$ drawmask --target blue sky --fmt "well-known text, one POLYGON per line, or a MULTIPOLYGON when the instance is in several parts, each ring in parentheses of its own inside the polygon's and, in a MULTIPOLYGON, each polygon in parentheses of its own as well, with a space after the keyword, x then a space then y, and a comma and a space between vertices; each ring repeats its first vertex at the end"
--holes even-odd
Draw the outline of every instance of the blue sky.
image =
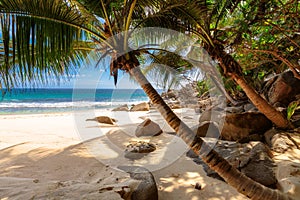
POLYGON ((130 80, 129 75, 123 72, 119 71, 119 75, 118 82, 117 86, 114 85, 114 81, 110 74, 109 70, 103 70, 98 68, 90 67, 85 67, 87 68, 82 68, 77 75, 71 75, 70 79, 68 80, 62 80, 59 84, 55 83, 55 80, 52 84, 46 85, 44 87, 51 88, 98 88, 102 89, 107 88, 130 89, 135 89, 140 88, 139 85, 130 80))

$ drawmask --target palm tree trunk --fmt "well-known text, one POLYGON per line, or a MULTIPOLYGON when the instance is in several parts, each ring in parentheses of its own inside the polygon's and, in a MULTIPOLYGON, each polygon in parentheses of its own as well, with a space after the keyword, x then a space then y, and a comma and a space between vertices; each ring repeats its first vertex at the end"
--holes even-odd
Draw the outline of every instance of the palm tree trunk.
POLYGON ((219 61, 219 64, 223 71, 224 75, 228 76, 234 80, 244 91, 253 104, 258 110, 262 113, 278 127, 286 129, 288 128, 292 128, 292 126, 286 117, 285 117, 257 93, 254 88, 247 84, 247 83, 243 77, 242 72, 242 68, 241 67, 230 54, 226 53, 220 45, 216 44, 215 47, 207 46, 206 45, 206 49, 211 56, 219 61))
POLYGON ((292 128, 292 126, 287 119, 264 99, 249 85, 248 85, 243 77, 233 75, 232 77, 235 82, 242 88, 251 101, 257 108, 260 111, 278 127, 281 128, 292 128))
POLYGON ((189 127, 182 121, 178 117, 170 108, 164 101, 161 97, 148 81, 137 66, 134 68, 129 69, 129 73, 133 76, 143 89, 157 109, 161 114, 167 122, 175 131, 180 138, 198 155, 200 155, 203 160, 210 168, 214 170, 230 185, 235 188, 241 193, 252 199, 256 199, 273 200, 275 199, 280 200, 290 199, 291 198, 277 190, 273 190, 262 185, 254 181, 243 174, 233 167, 223 158, 199 137, 197 137, 189 127))

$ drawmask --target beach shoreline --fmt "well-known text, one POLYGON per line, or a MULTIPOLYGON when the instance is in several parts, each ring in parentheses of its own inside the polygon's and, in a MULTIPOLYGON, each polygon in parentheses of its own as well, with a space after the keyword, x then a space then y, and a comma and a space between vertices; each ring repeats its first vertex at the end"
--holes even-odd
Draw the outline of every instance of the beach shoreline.
MULTIPOLYGON (((207 177, 201 166, 196 164, 189 158, 185 157, 185 151, 180 151, 176 153, 175 149, 184 144, 177 137, 166 133, 172 131, 155 110, 136 112, 112 112, 108 110, 97 110, 86 113, 55 113, 24 115, 0 115, 0 186, 1 190, 0 199, 28 199, 33 197, 37 198, 60 199, 75 199, 79 197, 90 199, 98 198, 121 199, 118 194, 107 193, 99 194, 99 188, 104 187, 108 184, 115 184, 115 178, 121 180, 129 175, 115 169, 114 165, 118 164, 119 159, 113 161, 110 165, 97 157, 99 143, 105 140, 112 142, 113 146, 117 146, 120 155, 129 140, 140 140, 133 135, 137 125, 142 122, 145 117, 149 117, 160 124, 165 133, 153 140, 158 146, 157 150, 147 158, 134 162, 125 160, 127 164, 145 166, 155 166, 159 163, 159 167, 152 168, 152 172, 156 181, 159 193, 159 199, 231 199, 244 199, 244 197, 224 182, 207 177), (92 117, 96 115, 108 115, 117 119, 117 125, 107 125, 86 121, 86 117, 92 117), (197 182, 203 186, 201 190, 194 189, 197 182), (106 177, 106 182, 96 183, 102 177, 106 177), (90 151, 96 148, 96 153, 90 151), (148 165, 142 162, 149 162, 148 165), (110 166, 108 171, 106 166, 110 166), (79 119, 80 123, 76 124, 79 119)), ((198 116, 190 114, 191 110, 183 111, 179 109, 175 111, 184 119, 196 123, 198 116), (185 118, 186 114, 190 118, 185 118)))

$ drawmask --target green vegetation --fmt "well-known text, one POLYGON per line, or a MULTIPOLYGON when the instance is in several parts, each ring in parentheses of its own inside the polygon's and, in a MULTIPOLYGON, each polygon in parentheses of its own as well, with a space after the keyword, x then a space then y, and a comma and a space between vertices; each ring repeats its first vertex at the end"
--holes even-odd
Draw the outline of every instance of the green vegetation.
POLYGON ((287 110, 287 117, 289 121, 293 115, 294 115, 295 111, 300 109, 300 102, 294 101, 295 102, 291 102, 288 107, 287 110))
POLYGON ((203 95, 204 93, 208 92, 209 88, 210 88, 209 84, 209 80, 204 80, 206 79, 199 81, 197 83, 197 91, 199 92, 199 96, 203 95))

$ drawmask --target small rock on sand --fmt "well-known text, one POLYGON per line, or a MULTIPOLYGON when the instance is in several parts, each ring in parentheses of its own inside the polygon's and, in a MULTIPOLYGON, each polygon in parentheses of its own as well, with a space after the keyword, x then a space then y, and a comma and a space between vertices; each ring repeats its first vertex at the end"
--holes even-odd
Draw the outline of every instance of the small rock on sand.
POLYGON ((126 104, 123 105, 118 107, 117 107, 111 110, 114 111, 129 111, 128 105, 126 104))
POLYGON ((125 156, 126 158, 134 160, 135 159, 139 159, 143 157, 149 153, 155 151, 156 149, 155 145, 154 144, 142 141, 133 141, 128 144, 125 150, 125 156))
POLYGON ((109 124, 114 125, 114 124, 117 120, 114 119, 107 116, 100 116, 90 119, 85 120, 88 121, 95 121, 101 123, 109 124))
POLYGON ((134 104, 130 110, 131 111, 149 111, 150 109, 150 107, 148 103, 145 102, 135 105, 134 104))

